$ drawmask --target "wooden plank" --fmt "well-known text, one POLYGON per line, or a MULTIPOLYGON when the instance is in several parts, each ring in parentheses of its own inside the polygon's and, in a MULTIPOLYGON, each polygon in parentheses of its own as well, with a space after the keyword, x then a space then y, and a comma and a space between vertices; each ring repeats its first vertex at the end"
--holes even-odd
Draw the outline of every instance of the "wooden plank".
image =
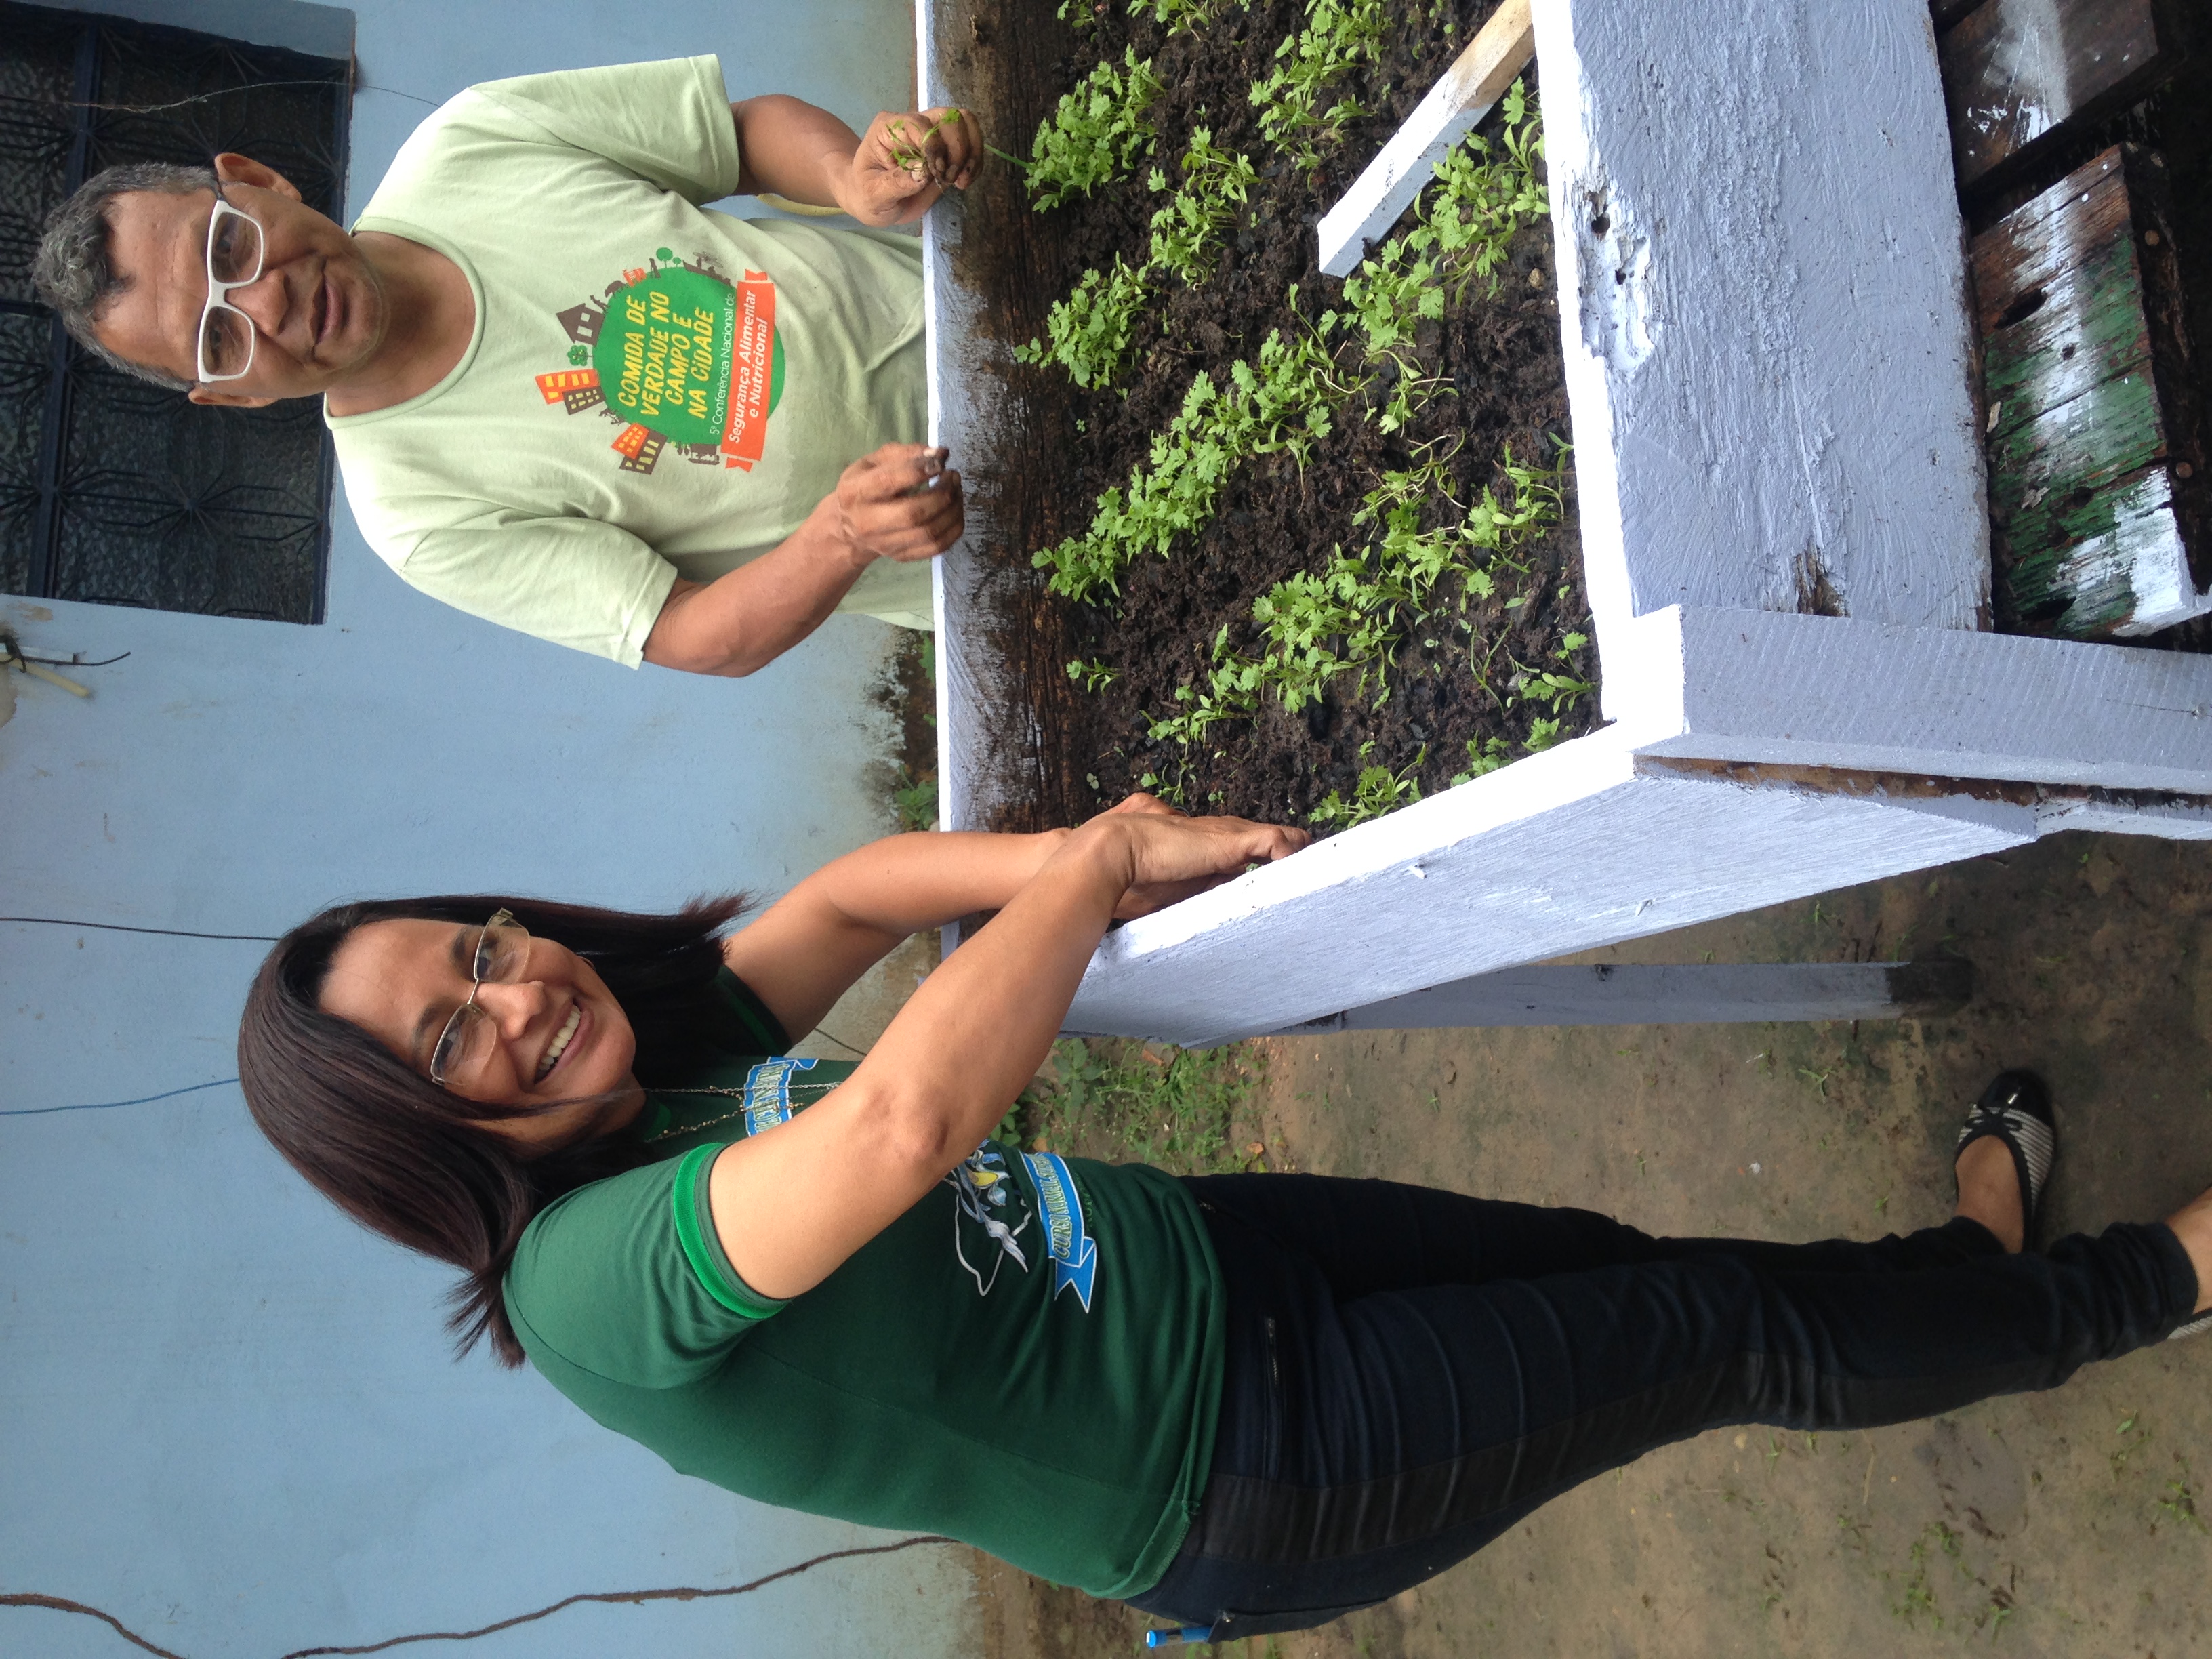
POLYGON ((2019 781, 2039 785, 2212 795, 2212 655, 2021 635, 1890 627, 1850 620, 1771 612, 1670 610, 1638 619, 1616 642, 1607 673, 1619 672, 1634 712, 1624 723, 1638 754, 2019 781))
POLYGON ((2001 616, 2008 625, 2076 639, 2138 635, 2212 611, 2212 598, 2192 573, 2187 533, 2172 505, 2173 467, 2189 468, 2188 445, 2176 450, 2166 392, 2190 387, 2185 333, 2154 321, 2153 287, 2177 288, 2171 240, 2139 209, 2138 197, 2157 197, 2159 179, 2144 151, 2111 148, 1975 239, 1970 253, 1984 364, 1990 502, 2001 616))
POLYGON ((1959 181, 1962 188, 1989 179, 2001 168, 2013 173, 2069 122, 2094 118, 2138 97, 2173 65, 2152 0, 1987 0, 1942 37, 1940 52, 1959 181))
POLYGON ((1917 1018, 1954 1011, 1970 999, 1972 980, 1971 963, 1952 958, 1920 963, 1698 964, 1536 964, 1477 975, 1287 1028, 1275 1036, 1304 1036, 1352 1030, 1397 1030, 1483 1027, 1790 1022, 1917 1018))
POLYGON ((1434 796, 1109 934, 1092 959, 1065 1024, 1069 1033, 1139 1036, 1195 1044, 1261 1033, 1458 979, 1681 927, 1696 921, 2023 843, 2037 833, 2032 793, 1930 781, 1920 794, 1845 787, 1850 780, 1741 778, 1637 758, 1613 727, 1434 796))
POLYGON ((1432 176, 1436 167, 1492 109, 1534 53, 1530 0, 1504 0, 1384 147, 1317 225, 1320 270, 1340 277, 1357 268, 1370 244, 1381 240, 1432 176))
POLYGON ((1825 606, 1867 621, 1971 629, 1985 625, 1990 560, 1962 242, 1947 125, 1925 0, 1785 0, 1718 11, 1634 0, 1538 0, 1534 9, 1563 335, 1585 568, 1602 659, 1606 712, 1632 717, 1617 693, 1611 636, 1631 618, 1674 605, 1793 611, 1825 606))

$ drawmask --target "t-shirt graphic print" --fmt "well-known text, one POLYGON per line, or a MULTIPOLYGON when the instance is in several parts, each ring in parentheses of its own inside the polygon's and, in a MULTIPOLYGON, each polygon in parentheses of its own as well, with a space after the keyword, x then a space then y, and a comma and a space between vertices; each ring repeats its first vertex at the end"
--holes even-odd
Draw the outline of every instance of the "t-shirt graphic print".
POLYGON ((704 251, 684 261, 663 246, 643 264, 623 271, 605 291, 556 314, 568 340, 567 368, 535 377, 543 400, 575 416, 594 410, 621 429, 610 445, 624 471, 650 474, 667 452, 692 463, 750 471, 763 457, 771 415, 782 394, 787 362, 775 321, 776 286, 767 272, 748 270, 732 284, 704 251))

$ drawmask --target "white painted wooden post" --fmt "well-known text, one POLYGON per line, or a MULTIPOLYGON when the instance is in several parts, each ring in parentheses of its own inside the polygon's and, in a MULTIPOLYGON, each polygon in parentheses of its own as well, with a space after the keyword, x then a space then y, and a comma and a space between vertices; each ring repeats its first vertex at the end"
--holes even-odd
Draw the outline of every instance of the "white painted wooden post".
POLYGON ((1369 245, 1382 240, 1432 175, 1437 164, 1488 114, 1526 66, 1534 50, 1529 0, 1504 0, 1376 156, 1318 223, 1319 269, 1334 276, 1348 276, 1360 263, 1369 245))
POLYGON ((1068 1030, 1205 1043, 1267 1031, 1479 974, 1655 933, 1814 892, 2024 844, 2039 833, 2033 801, 1936 789, 1914 797, 1732 778, 1633 755, 1618 727, 1563 746, 1327 840, 1303 853, 1109 934, 1094 958, 1067 1018, 1068 1030))
POLYGON ((1984 625, 1990 571, 1965 270, 1947 120, 1926 0, 1783 0, 1720 9, 1681 0, 1534 0, 1562 333, 1572 419, 1582 539, 1608 714, 1628 717, 1612 657, 1619 623, 1672 605, 1838 615, 1909 626, 1973 629, 1984 625))

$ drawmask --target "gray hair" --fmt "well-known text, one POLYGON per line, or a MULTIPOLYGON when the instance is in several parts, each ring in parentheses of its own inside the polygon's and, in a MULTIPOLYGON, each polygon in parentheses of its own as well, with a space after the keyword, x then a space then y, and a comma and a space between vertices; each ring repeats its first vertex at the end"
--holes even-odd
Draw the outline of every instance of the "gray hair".
POLYGON ((110 167, 87 181, 49 216, 32 265, 32 279, 40 298, 58 315, 68 332, 79 344, 110 365, 136 377, 175 390, 188 391, 195 384, 157 368, 126 360, 102 343, 94 331, 100 313, 130 284, 111 266, 109 204, 118 196, 143 191, 185 196, 203 190, 219 191, 219 179, 212 168, 142 161, 110 167))

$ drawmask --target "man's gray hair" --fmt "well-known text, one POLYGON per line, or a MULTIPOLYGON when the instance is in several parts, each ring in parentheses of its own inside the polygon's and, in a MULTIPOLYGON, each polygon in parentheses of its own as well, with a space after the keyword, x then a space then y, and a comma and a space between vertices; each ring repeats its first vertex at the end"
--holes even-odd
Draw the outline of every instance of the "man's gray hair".
POLYGON ((130 284, 114 272, 110 258, 109 204, 119 195, 143 191, 179 195, 220 189, 218 177, 211 168, 144 161, 109 167, 86 182, 48 217, 32 267, 33 282, 40 298, 58 315, 67 331, 82 346, 111 365, 137 377, 174 390, 189 391, 194 383, 154 367, 126 360, 107 348, 94 332, 99 313, 130 284))

